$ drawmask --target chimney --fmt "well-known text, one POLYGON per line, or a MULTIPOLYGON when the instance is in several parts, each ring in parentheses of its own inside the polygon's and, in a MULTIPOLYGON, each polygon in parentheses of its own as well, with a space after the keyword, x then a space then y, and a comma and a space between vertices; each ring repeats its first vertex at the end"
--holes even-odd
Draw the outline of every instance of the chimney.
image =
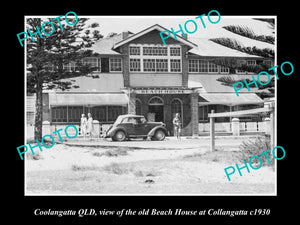
POLYGON ((122 34, 122 38, 123 40, 129 37, 129 31, 123 31, 122 34))

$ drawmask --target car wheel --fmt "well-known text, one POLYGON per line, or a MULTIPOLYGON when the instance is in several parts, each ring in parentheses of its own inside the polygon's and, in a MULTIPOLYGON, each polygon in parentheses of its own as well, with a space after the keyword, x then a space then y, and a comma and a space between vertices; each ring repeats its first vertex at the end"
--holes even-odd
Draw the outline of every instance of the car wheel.
POLYGON ((160 129, 156 131, 153 137, 154 141, 155 140, 161 141, 164 140, 166 135, 164 131, 160 129))
POLYGON ((124 141, 126 139, 126 135, 124 131, 120 130, 116 132, 112 138, 114 141, 124 141))

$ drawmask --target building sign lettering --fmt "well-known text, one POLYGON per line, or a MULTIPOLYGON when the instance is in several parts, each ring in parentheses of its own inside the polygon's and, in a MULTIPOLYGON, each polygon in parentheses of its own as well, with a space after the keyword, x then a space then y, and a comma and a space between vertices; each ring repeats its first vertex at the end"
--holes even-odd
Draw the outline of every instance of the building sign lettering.
POLYGON ((137 94, 191 94, 192 92, 192 90, 176 89, 135 89, 133 92, 137 94))

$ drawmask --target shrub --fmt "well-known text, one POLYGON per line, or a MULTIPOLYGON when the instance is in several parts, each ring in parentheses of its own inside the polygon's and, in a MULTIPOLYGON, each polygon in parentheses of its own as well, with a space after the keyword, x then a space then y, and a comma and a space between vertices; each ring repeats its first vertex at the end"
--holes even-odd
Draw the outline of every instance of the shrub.
MULTIPOLYGON (((243 142, 239 147, 242 153, 242 160, 246 160, 248 162, 249 159, 253 156, 259 156, 261 159, 263 163, 263 165, 267 165, 268 164, 267 159, 264 155, 259 155, 263 152, 271 149, 270 142, 270 137, 268 136, 264 136, 262 137, 258 137, 252 140, 244 141, 243 142)), ((268 154, 268 156, 272 165, 274 165, 274 159, 272 155, 269 151, 268 154)), ((253 162, 254 164, 256 160, 258 164, 258 160, 254 159, 253 162)))

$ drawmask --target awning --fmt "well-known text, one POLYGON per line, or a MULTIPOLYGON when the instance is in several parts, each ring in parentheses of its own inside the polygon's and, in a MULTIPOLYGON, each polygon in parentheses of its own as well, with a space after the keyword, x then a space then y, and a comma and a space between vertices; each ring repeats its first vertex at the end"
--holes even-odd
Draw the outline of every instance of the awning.
POLYGON ((262 99, 254 93, 239 93, 239 97, 234 93, 201 93, 199 94, 201 98, 199 102, 199 105, 209 105, 216 104, 232 106, 234 105, 251 104, 262 104, 264 103, 262 99))
POLYGON ((127 105, 128 103, 128 98, 126 94, 122 93, 49 93, 49 102, 50 106, 61 106, 92 105, 127 105))

